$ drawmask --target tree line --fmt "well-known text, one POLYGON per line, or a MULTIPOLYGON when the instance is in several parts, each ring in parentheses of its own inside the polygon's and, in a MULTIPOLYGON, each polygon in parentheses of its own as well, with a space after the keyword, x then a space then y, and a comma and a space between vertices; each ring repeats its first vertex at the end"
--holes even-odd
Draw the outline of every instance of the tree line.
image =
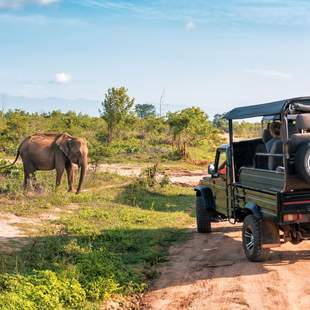
MULTIPOLYGON (((0 151, 12 155, 16 153, 16 149, 23 138, 37 132, 66 132, 72 135, 85 137, 89 143, 91 161, 96 164, 114 157, 130 156, 132 154, 139 154, 145 158, 170 159, 190 158, 189 148, 207 144, 208 148, 212 149, 218 144, 223 142, 223 133, 226 129, 222 116, 216 116, 212 122, 206 113, 198 107, 191 107, 175 112, 170 112, 161 117, 156 115, 156 110, 153 104, 136 104, 135 99, 129 96, 126 87, 113 88, 108 90, 100 107, 98 117, 72 112, 63 113, 59 111, 54 111, 47 113, 30 113, 20 110, 0 112, 0 151)), ((244 130, 246 132, 249 127, 246 123, 244 130)))

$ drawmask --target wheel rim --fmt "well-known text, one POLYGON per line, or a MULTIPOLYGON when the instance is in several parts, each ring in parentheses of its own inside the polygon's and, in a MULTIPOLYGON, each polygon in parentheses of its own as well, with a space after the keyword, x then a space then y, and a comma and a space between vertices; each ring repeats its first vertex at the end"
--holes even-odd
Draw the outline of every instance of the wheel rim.
POLYGON ((254 236, 252 232, 249 228, 247 228, 244 233, 245 243, 246 250, 252 252, 252 251, 254 247, 254 236))

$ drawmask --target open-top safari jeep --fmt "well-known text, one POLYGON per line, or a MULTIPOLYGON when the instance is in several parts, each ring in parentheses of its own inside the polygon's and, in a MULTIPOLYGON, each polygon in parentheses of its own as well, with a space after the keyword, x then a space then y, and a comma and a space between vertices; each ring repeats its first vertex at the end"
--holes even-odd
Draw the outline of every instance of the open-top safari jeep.
POLYGON ((257 105, 236 108, 227 113, 225 117, 229 123, 229 144, 220 146, 216 151, 215 162, 208 168, 210 176, 203 178, 196 188, 196 215, 198 232, 203 233, 211 232, 211 221, 227 220, 232 223, 243 222, 242 235, 242 245, 247 258, 251 261, 262 261, 268 258, 270 248, 277 247, 282 243, 289 241, 296 244, 310 237, 310 97, 302 97, 257 105), (233 135, 233 121, 252 117, 262 117, 262 138, 234 142, 233 135), (270 131, 266 127, 270 122, 279 124, 279 137, 270 137, 270 131))

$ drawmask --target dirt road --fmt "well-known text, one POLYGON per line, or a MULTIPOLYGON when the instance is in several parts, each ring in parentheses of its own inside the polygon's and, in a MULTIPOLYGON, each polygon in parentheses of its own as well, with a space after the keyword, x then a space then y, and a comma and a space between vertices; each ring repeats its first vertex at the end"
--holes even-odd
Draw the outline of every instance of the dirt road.
POLYGON ((198 234, 193 230, 191 238, 186 243, 170 248, 170 261, 159 269, 161 274, 144 297, 141 308, 153 310, 206 309, 285 309, 310 309, 310 240, 296 246, 286 244, 272 252, 270 261, 263 263, 254 263, 248 262, 243 253, 241 246, 241 225, 231 225, 227 223, 218 223, 213 225, 214 229, 211 234, 198 234))

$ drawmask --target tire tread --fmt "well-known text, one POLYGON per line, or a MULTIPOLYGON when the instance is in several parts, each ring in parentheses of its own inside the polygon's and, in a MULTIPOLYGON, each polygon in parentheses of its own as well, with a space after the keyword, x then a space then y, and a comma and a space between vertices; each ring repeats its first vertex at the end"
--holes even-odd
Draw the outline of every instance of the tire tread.
POLYGON ((197 196, 196 199, 196 213, 197 231, 200 233, 210 233, 211 231, 211 224, 210 219, 207 208, 204 205, 203 200, 201 196, 197 196))

